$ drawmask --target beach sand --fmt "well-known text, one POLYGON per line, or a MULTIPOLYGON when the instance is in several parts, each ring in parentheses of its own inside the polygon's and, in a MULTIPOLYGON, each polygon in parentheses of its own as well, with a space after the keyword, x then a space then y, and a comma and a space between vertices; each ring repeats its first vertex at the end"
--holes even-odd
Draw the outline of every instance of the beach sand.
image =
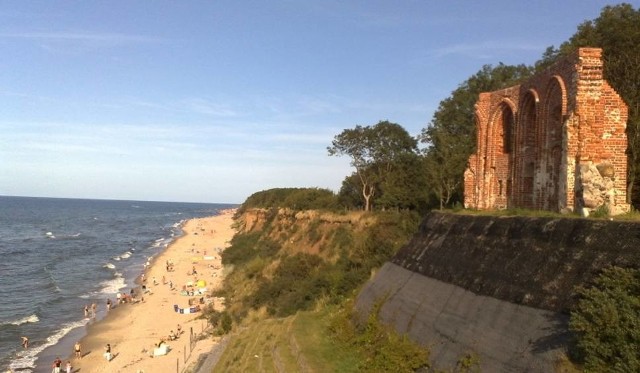
MULTIPOLYGON (((150 266, 145 270, 146 286, 151 293, 144 294, 144 301, 136 303, 117 304, 115 296, 112 300, 114 306, 103 319, 89 326, 87 335, 80 341, 83 358, 74 358, 72 351, 68 359, 72 361, 73 370, 87 373, 102 372, 168 372, 181 371, 186 366, 190 366, 197 360, 199 355, 211 351, 217 342, 215 338, 209 337, 198 341, 190 351, 190 333, 201 334, 206 325, 206 321, 196 319, 201 313, 180 314, 174 310, 175 303, 181 308, 189 308, 189 298, 198 303, 203 295, 187 296, 180 294, 185 284, 205 279, 207 291, 213 290, 221 286, 223 275, 219 251, 227 246, 235 232, 232 227, 234 210, 226 210, 217 216, 189 220, 184 225, 184 235, 179 238, 164 251, 156 256, 150 266), (155 346, 163 338, 171 348, 166 355, 152 357, 155 346), (183 329, 177 340, 169 340, 169 331, 177 332, 178 323, 183 329), (104 355, 106 344, 111 345, 112 360, 108 362, 104 355), (173 271, 167 272, 166 264, 173 261, 173 271), (169 281, 173 282, 174 290, 170 290, 169 281), (195 267, 197 275, 190 274, 195 267), (154 277, 158 285, 153 284, 154 277)), ((213 298, 216 309, 223 308, 222 302, 213 298)), ((106 304, 98 304, 100 310, 106 310, 106 304)), ((129 288, 123 290, 128 294, 129 288)))

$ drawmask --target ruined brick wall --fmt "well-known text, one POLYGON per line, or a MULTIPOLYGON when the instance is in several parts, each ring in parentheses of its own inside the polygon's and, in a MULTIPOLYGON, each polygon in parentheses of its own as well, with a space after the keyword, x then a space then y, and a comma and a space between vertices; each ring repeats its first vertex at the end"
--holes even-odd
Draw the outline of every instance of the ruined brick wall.
POLYGON ((600 48, 581 48, 573 54, 520 85, 497 91, 481 94, 476 104, 477 150, 470 158, 464 177, 465 207, 482 209, 525 208, 558 211, 579 211, 585 214, 604 206, 614 215, 629 210, 626 193, 627 165, 626 153, 627 143, 626 133, 627 107, 619 96, 603 78, 603 65, 600 48))

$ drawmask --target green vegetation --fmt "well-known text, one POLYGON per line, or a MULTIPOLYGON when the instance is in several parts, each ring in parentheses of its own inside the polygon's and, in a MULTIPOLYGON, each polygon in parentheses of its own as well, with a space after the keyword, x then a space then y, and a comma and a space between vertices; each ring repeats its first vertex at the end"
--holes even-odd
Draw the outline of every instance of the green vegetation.
POLYGON ((584 370, 588 372, 601 372, 605 371, 620 372, 635 372, 640 371, 640 270, 612 267, 605 270, 595 281, 593 286, 579 289, 578 294, 580 298, 576 307, 571 314, 570 328, 576 335, 576 347, 574 354, 579 361, 584 363, 584 370))
MULTIPOLYGON (((348 304, 365 281, 416 232, 422 214, 433 208, 461 208, 463 175, 469 155, 475 150, 474 106, 480 92, 492 91, 517 84, 582 46, 603 47, 605 62, 605 77, 629 106, 627 133, 629 141, 629 195, 634 206, 640 207, 640 50, 640 11, 627 4, 605 7, 598 18, 581 24, 573 37, 558 48, 550 47, 534 66, 486 65, 462 83, 440 104, 428 126, 414 139, 398 124, 383 120, 372 126, 357 125, 338 134, 327 149, 330 156, 349 156, 356 171, 345 177, 339 193, 317 188, 279 188, 253 193, 238 210, 236 220, 252 209, 260 209, 261 226, 245 231, 243 223, 237 222, 240 230, 222 256, 226 268, 231 270, 219 295, 227 298, 228 309, 223 313, 204 313, 219 333, 237 332, 216 371, 296 371, 311 367, 315 370, 342 372, 413 371, 420 367, 428 367, 427 352, 378 323, 376 311, 362 324, 355 323, 348 304), (304 218, 284 212, 316 211, 304 218)), ((640 371, 640 297, 639 271, 613 268, 604 272, 592 288, 579 289, 580 302, 572 314, 571 329, 577 335, 575 355, 588 371, 640 371)), ((461 357, 453 372, 478 372, 479 358, 472 351, 461 357)), ((568 217, 555 213, 513 209, 489 214, 502 215, 568 217)), ((615 219, 638 219, 638 212, 633 212, 615 219)), ((608 217, 607 210, 593 213, 594 218, 608 217)), ((568 361, 561 370, 568 371, 574 368, 568 361)), ((465 210, 460 213, 481 214, 487 213, 465 210)))
MULTIPOLYGON (((294 364, 308 364, 317 370, 342 372, 387 371, 392 362, 397 368, 392 371, 414 371, 403 367, 422 366, 427 363, 426 352, 414 353, 422 350, 405 337, 398 336, 378 323, 377 317, 360 326, 353 324, 349 338, 336 335, 330 327, 339 318, 345 323, 353 318, 344 306, 377 268, 392 257, 418 229, 420 215, 414 212, 394 210, 382 212, 349 214, 324 211, 307 211, 297 215, 262 202, 251 214, 258 213, 263 224, 254 225, 249 229, 241 222, 243 215, 236 215, 236 223, 240 230, 233 238, 230 246, 221 254, 223 263, 230 272, 225 278, 224 288, 217 295, 225 297, 228 307, 225 312, 216 312, 208 308, 202 315, 215 327, 215 334, 237 333, 219 365, 225 371, 251 371, 259 363, 261 369, 295 371, 294 364), (247 328, 247 333, 242 332, 236 326, 247 328), (264 368, 277 365, 278 369, 264 368)), ((287 199, 293 194, 305 194, 303 190, 279 190, 260 192, 252 202, 287 199)), ((242 211, 249 212, 248 206, 242 205, 242 211)))
POLYGON ((335 328, 336 320, 340 319, 346 325, 350 325, 349 316, 336 316, 337 307, 327 307, 320 310, 301 312, 286 318, 264 320, 238 332, 230 343, 213 372, 243 372, 264 371, 269 372, 284 371, 288 372, 305 371, 352 373, 367 372, 414 372, 416 367, 427 366, 428 351, 415 345, 405 338, 382 326, 373 318, 362 328, 367 330, 360 336, 354 333, 347 335, 352 328, 345 330, 335 328))
POLYGON ((346 155, 351 158, 351 165, 356 169, 355 174, 363 201, 364 211, 371 211, 374 196, 380 195, 380 191, 389 185, 393 185, 399 174, 403 174, 401 165, 417 158, 417 141, 409 135, 407 131, 398 124, 387 121, 381 121, 374 126, 362 126, 358 125, 353 129, 346 129, 341 133, 335 136, 331 146, 327 148, 329 155, 341 156, 346 155))
POLYGON ((303 223, 293 222, 288 225, 297 225, 297 229, 288 229, 304 240, 299 244, 305 247, 321 244, 317 254, 300 252, 297 248, 290 252, 283 248, 292 246, 291 241, 292 234, 282 235, 280 224, 265 225, 260 231, 237 233, 231 242, 231 246, 222 253, 222 264, 233 266, 234 270, 227 278, 227 285, 220 295, 232 299, 235 309, 234 318, 240 320, 252 310, 258 310, 264 307, 268 315, 281 317, 291 315, 300 310, 311 310, 319 298, 331 304, 337 304, 353 295, 354 291, 370 277, 371 272, 390 258, 410 237, 417 230, 420 218, 418 214, 406 211, 376 212, 371 220, 361 226, 350 224, 327 224, 317 217, 303 223), (243 284, 245 278, 254 280, 249 288, 243 284))
POLYGON ((628 193, 634 206, 640 209, 640 68, 640 10, 624 4, 604 7, 599 17, 579 25, 575 34, 558 48, 549 47, 533 66, 496 64, 484 66, 476 73, 463 82, 446 98, 441 101, 428 126, 414 139, 399 124, 383 121, 371 126, 357 125, 336 135, 328 149, 329 155, 348 156, 356 172, 345 177, 336 204, 348 209, 378 210, 407 209, 423 212, 436 208, 450 208, 462 202, 463 175, 469 157, 475 150, 475 132, 474 109, 479 93, 493 91, 518 84, 580 47, 599 47, 603 49, 605 77, 622 97, 629 107, 629 116, 627 127, 629 164, 628 193), (418 150, 416 144, 420 144, 424 147, 418 150))
POLYGON ((635 9, 628 2, 617 5, 604 7, 598 18, 586 21, 577 27, 577 32, 566 42, 561 44, 559 48, 549 47, 537 65, 539 70, 545 67, 580 47, 599 47, 603 49, 604 65, 604 76, 611 85, 622 97, 629 108, 629 116, 627 124, 627 133, 629 144, 627 154, 629 158, 628 191, 633 204, 636 208, 640 208, 640 67, 640 47, 640 8, 635 9))
POLYGON ((248 197, 238 210, 237 214, 241 214, 248 209, 255 208, 286 208, 297 211, 306 210, 334 210, 338 207, 337 198, 333 192, 327 189, 313 188, 276 188, 257 192, 248 197))
POLYGON ((457 89, 453 91, 450 97, 442 101, 437 109, 429 126, 423 130, 419 137, 420 142, 426 145, 424 152, 424 170, 428 176, 430 193, 435 197, 441 209, 454 203, 462 201, 462 190, 463 176, 469 157, 475 150, 476 142, 475 110, 474 106, 481 92, 489 92, 518 84, 532 75, 533 69, 524 65, 512 66, 501 64, 497 66, 485 65, 482 69, 461 84, 457 89))

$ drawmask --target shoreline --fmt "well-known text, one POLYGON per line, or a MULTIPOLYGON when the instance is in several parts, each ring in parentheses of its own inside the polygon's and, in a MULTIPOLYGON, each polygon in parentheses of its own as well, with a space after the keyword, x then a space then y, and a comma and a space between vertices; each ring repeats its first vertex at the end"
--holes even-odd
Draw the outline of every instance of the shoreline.
MULTIPOLYGON (((227 209, 214 216, 187 220, 182 227, 183 234, 161 252, 154 256, 140 275, 135 278, 133 285, 120 290, 127 295, 133 287, 138 303, 117 304, 116 298, 111 300, 115 307, 106 312, 106 304, 98 304, 98 312, 107 314, 86 326, 84 336, 80 339, 82 358, 74 358, 72 348, 60 356, 65 364, 70 360, 74 372, 112 372, 163 371, 167 366, 183 368, 194 363, 200 353, 211 351, 217 342, 212 338, 206 338, 194 344, 190 343, 190 333, 200 334, 206 326, 206 321, 197 319, 202 312, 180 314, 174 310, 174 305, 188 309, 191 304, 199 302, 204 295, 186 296, 180 294, 189 282, 205 280, 208 293, 222 285, 223 273, 219 252, 227 247, 235 232, 232 226, 235 209, 227 209), (170 348, 166 355, 153 357, 154 348, 162 338, 170 348), (112 346, 112 360, 108 362, 103 355, 107 342, 112 346), (182 333, 176 341, 169 340, 170 331, 177 332, 178 323, 182 328, 182 333), (149 293, 142 294, 143 276, 149 293), (167 263, 173 263, 173 271, 167 271, 167 263), (195 268, 197 275, 191 273, 195 268), (174 288, 168 287, 171 282, 174 288)), ((51 362, 43 361, 38 363, 36 371, 49 371, 51 362)), ((67 340, 65 345, 72 347, 76 340, 67 340)), ((221 307, 213 300, 216 309, 221 307)))

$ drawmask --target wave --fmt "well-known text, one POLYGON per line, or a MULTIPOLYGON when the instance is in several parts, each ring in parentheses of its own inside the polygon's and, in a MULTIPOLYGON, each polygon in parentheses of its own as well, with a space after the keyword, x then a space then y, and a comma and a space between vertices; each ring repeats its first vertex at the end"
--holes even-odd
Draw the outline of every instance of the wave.
POLYGON ((133 254, 129 251, 126 252, 120 255, 120 258, 123 259, 127 259, 133 254))
POLYGON ((35 368, 35 362, 37 358, 37 355, 45 349, 56 344, 73 329, 84 326, 89 320, 82 320, 65 324, 52 335, 46 338, 45 342, 41 345, 31 345, 28 349, 19 351, 16 356, 9 365, 10 368, 14 370, 19 370, 23 372, 29 372, 35 368))
POLYGON ((114 269, 116 268, 114 264, 110 263, 107 263, 102 266, 105 268, 114 269))
POLYGON ((81 298, 88 299, 97 297, 101 295, 108 295, 118 293, 120 289, 126 288, 125 280, 120 272, 115 272, 113 279, 100 282, 101 287, 99 290, 80 296, 81 298))
POLYGON ((57 237, 58 239, 67 240, 81 239, 83 238, 81 233, 76 233, 74 234, 58 236, 57 237))
POLYGON ((102 288, 101 293, 108 294, 113 294, 118 292, 122 288, 126 287, 125 281, 121 273, 117 272, 115 274, 116 277, 114 279, 101 282, 102 288))
POLYGON ((0 325, 15 325, 17 326, 28 323, 35 323, 39 321, 39 319, 37 315, 34 314, 32 315, 15 320, 0 323, 0 325))

